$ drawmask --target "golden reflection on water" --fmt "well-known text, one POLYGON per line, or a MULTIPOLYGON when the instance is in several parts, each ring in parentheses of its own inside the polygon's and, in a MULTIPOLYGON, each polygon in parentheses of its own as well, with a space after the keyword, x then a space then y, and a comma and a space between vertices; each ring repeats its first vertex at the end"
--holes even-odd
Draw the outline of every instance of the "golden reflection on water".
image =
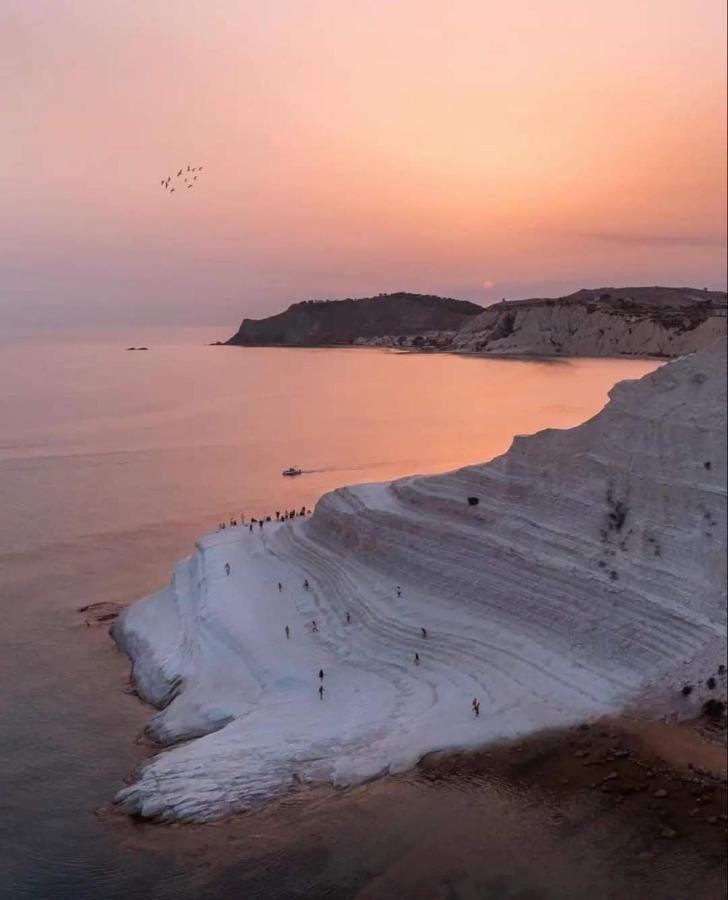
POLYGON ((638 377, 660 365, 657 361, 588 359, 548 362, 397 353, 363 349, 296 349, 213 347, 183 341, 151 344, 148 352, 126 353, 124 343, 98 340, 70 342, 57 339, 46 344, 22 343, 7 345, 0 361, 2 440, 0 444, 0 477, 6 481, 6 515, 0 521, 0 539, 19 551, 54 540, 47 524, 62 515, 66 537, 195 520, 213 528, 221 519, 313 504, 323 493, 341 485, 444 470, 492 458, 507 449, 514 435, 552 427, 569 427, 587 419, 602 407, 615 381, 638 377), (299 478, 283 479, 280 472, 292 464, 305 470, 299 478))

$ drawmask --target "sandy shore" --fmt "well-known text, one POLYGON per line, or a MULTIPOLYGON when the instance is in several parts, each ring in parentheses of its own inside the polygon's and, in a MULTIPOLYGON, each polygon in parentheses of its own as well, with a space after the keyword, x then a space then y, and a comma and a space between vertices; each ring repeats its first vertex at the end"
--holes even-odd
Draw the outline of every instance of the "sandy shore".
POLYGON ((449 897, 626 898, 645 897, 673 900, 692 896, 707 900, 722 897, 726 874, 726 805, 725 731, 708 728, 708 740, 703 722, 667 725, 650 719, 605 719, 564 730, 543 732, 518 743, 506 743, 481 751, 429 755, 413 772, 345 790, 300 787, 260 811, 206 825, 168 825, 133 820, 116 814, 110 820, 129 849, 199 858, 222 892, 233 887, 256 896, 332 896, 362 900, 444 900, 449 897), (296 859, 296 872, 285 873, 275 862, 281 858, 296 859))

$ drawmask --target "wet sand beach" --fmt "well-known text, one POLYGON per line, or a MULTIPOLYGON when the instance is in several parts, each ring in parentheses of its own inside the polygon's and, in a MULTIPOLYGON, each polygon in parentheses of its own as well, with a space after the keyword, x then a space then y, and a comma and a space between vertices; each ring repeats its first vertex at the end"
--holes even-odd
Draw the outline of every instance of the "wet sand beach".
POLYGON ((127 850, 196 859, 199 896, 206 896, 212 878, 224 897, 234 885, 246 895, 258 898, 392 898, 438 900, 449 898, 633 898, 722 897, 726 874, 725 731, 717 730, 708 742, 693 724, 669 725, 637 718, 600 721, 485 750, 428 756, 412 773, 341 791, 329 788, 303 789, 257 813, 203 826, 134 823, 106 808, 101 815, 127 850))

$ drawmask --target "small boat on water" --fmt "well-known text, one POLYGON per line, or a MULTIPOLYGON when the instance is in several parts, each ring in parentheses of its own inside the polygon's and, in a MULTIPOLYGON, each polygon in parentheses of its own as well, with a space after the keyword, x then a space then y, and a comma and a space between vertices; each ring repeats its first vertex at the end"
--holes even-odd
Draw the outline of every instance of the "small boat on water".
POLYGON ((297 476, 302 474, 302 469, 294 467, 290 467, 289 469, 283 470, 282 475, 288 477, 292 477, 297 476))

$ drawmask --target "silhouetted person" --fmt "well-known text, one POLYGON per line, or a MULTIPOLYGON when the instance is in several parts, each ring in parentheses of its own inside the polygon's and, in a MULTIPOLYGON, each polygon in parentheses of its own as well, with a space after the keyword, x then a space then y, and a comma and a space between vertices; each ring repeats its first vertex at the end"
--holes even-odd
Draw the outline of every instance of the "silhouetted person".
POLYGON ((287 639, 290 639, 290 630, 288 625, 286 625, 285 628, 285 634, 287 639))
POLYGON ((231 571, 231 568, 229 563, 226 563, 224 568, 225 568, 226 575, 229 576, 231 571))
POLYGON ((277 587, 279 592, 282 592, 282 583, 280 582, 279 581, 277 587))
POLYGON ((309 590, 309 584, 308 579, 304 579, 303 586, 305 590, 309 590))
POLYGON ((480 704, 477 698, 474 698, 471 705, 473 711, 476 717, 479 717, 480 705, 480 704))
POLYGON ((318 627, 316 621, 317 620, 312 620, 312 632, 317 633, 318 631, 318 627))
POLYGON ((319 678, 322 682, 324 677, 324 673, 323 669, 320 669, 318 675, 319 678))
POLYGON ((401 597, 401 587, 397 585, 396 592, 398 598, 401 597))
POLYGON ((421 630, 421 634, 423 639, 427 639, 428 636, 426 628, 422 627, 421 630))
POLYGON ((320 685, 318 691, 320 699, 321 700, 323 700, 324 694, 324 690, 325 690, 323 685, 320 685))
POLYGON ((417 653, 415 653, 414 658, 414 664, 418 666, 420 662, 419 654, 417 653))
POLYGON ((347 610, 346 617, 346 623, 349 624, 350 624, 351 620, 351 617, 349 612, 347 610))

